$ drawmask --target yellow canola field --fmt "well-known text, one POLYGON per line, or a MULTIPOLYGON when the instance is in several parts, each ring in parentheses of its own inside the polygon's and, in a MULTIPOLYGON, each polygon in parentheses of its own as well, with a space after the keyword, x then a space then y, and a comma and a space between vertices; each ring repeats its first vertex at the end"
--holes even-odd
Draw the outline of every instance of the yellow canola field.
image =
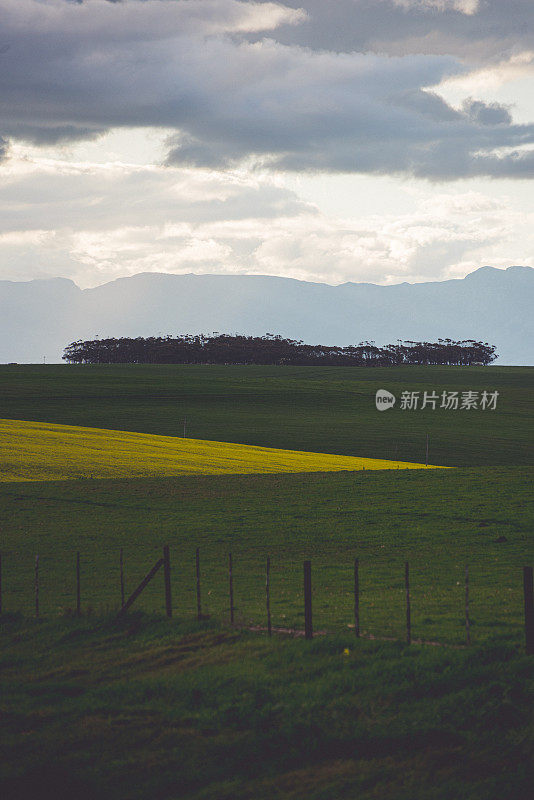
POLYGON ((425 465, 412 463, 276 449, 229 443, 45 423, 0 419, 0 482, 77 479, 84 478, 117 478, 156 477, 201 474, 239 474, 360 470, 364 469, 377 470, 401 468, 426 469, 425 465))

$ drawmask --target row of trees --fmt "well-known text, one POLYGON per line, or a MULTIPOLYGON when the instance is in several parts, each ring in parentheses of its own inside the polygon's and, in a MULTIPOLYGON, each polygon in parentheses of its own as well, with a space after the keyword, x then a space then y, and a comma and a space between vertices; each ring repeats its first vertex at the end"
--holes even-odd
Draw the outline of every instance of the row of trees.
POLYGON ((370 341, 345 347, 312 345, 270 334, 260 337, 219 334, 209 335, 94 339, 94 340, 73 342, 65 348, 63 359, 70 363, 98 364, 107 363, 130 363, 237 364, 255 364, 264 365, 277 364, 347 366, 389 366, 407 364, 432 365, 457 365, 490 364, 496 357, 495 346, 472 340, 456 341, 441 338, 436 342, 417 342, 407 341, 381 347, 370 341))

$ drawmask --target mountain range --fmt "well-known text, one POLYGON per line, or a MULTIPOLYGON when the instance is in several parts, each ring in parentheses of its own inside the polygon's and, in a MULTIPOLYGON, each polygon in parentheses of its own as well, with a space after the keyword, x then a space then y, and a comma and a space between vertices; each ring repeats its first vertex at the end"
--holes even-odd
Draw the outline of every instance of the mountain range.
POLYGON ((302 340, 311 344, 346 345, 368 340, 381 345, 403 340, 476 339, 497 345, 498 364, 534 365, 534 267, 513 266, 503 270, 485 266, 461 279, 411 284, 381 285, 349 282, 335 286, 272 276, 142 273, 83 290, 69 279, 57 278, 20 282, 0 281, 0 363, 12 362, 25 363, 60 362, 64 347, 73 340, 125 336, 175 335, 218 332, 257 335, 271 333, 302 340))

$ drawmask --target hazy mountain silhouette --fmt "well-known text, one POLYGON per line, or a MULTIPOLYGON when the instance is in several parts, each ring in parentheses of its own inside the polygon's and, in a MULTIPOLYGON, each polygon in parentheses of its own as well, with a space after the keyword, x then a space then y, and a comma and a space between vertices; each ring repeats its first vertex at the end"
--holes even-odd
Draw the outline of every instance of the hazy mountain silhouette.
POLYGON ((0 362, 60 362, 64 347, 73 340, 112 336, 139 336, 214 332, 262 335, 268 332, 324 345, 345 345, 373 339, 378 344, 394 343, 398 340, 477 339, 496 344, 501 364, 534 364, 534 268, 516 266, 503 270, 483 266, 463 279, 413 284, 380 285, 350 282, 337 286, 269 276, 245 276, 143 273, 114 281, 92 289, 80 290, 72 281, 61 278, 20 282, 0 281, 0 362))

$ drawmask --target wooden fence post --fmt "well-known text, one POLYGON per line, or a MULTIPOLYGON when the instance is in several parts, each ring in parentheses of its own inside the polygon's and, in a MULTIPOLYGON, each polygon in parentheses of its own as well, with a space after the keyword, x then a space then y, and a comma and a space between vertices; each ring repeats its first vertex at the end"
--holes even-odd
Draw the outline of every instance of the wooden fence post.
POLYGON ((164 558, 160 558, 154 565, 132 594, 127 600, 119 612, 116 618, 122 618, 133 603, 159 570, 164 564, 164 558))
POLYGON ((197 546, 196 551, 196 584, 197 606, 197 618, 199 621, 202 619, 201 606, 201 592, 200 569, 200 556, 199 549, 197 546))
POLYGON ((355 629, 355 633, 356 637, 360 637, 360 624, 359 601, 359 560, 357 557, 354 561, 354 611, 355 629))
POLYGON ((304 595, 305 617, 305 639, 312 639, 313 635, 312 616, 312 599, 311 576, 311 561, 304 561, 304 595))
POLYGON ((125 599, 125 595, 124 572, 123 553, 123 549, 121 546, 120 551, 120 579, 121 601, 121 608, 124 607, 125 599))
POLYGON ((165 590, 165 600, 166 616, 171 619, 172 616, 172 608, 171 585, 171 579, 170 556, 169 546, 165 545, 163 549, 164 584, 165 590))
POLYGON ((407 643, 411 645, 411 615, 410 596, 409 573, 409 563, 405 561, 405 583, 406 605, 406 631, 407 643))
POLYGON ((229 553, 228 556, 229 584, 230 614, 230 622, 233 626, 234 622, 234 606, 233 583, 233 570, 232 553, 229 553))
POLYGON ((267 628, 269 638, 272 634, 271 621, 270 598, 270 558, 271 557, 267 556, 266 569, 266 600, 267 622, 267 628))
POLYGON ((81 613, 81 596, 80 573, 80 554, 78 551, 76 554, 76 613, 79 617, 81 613))
POLYGON ((39 557, 37 554, 35 557, 34 588, 35 590, 35 617, 38 618, 39 616, 39 557))
POLYGON ((523 569, 524 607, 525 625, 526 654, 530 655, 534 655, 534 608, 533 585, 533 568, 526 565, 523 569))
POLYGON ((466 563, 465 570, 465 617, 466 639, 466 644, 470 645, 471 641, 470 636, 470 629, 469 606, 469 568, 466 563))

